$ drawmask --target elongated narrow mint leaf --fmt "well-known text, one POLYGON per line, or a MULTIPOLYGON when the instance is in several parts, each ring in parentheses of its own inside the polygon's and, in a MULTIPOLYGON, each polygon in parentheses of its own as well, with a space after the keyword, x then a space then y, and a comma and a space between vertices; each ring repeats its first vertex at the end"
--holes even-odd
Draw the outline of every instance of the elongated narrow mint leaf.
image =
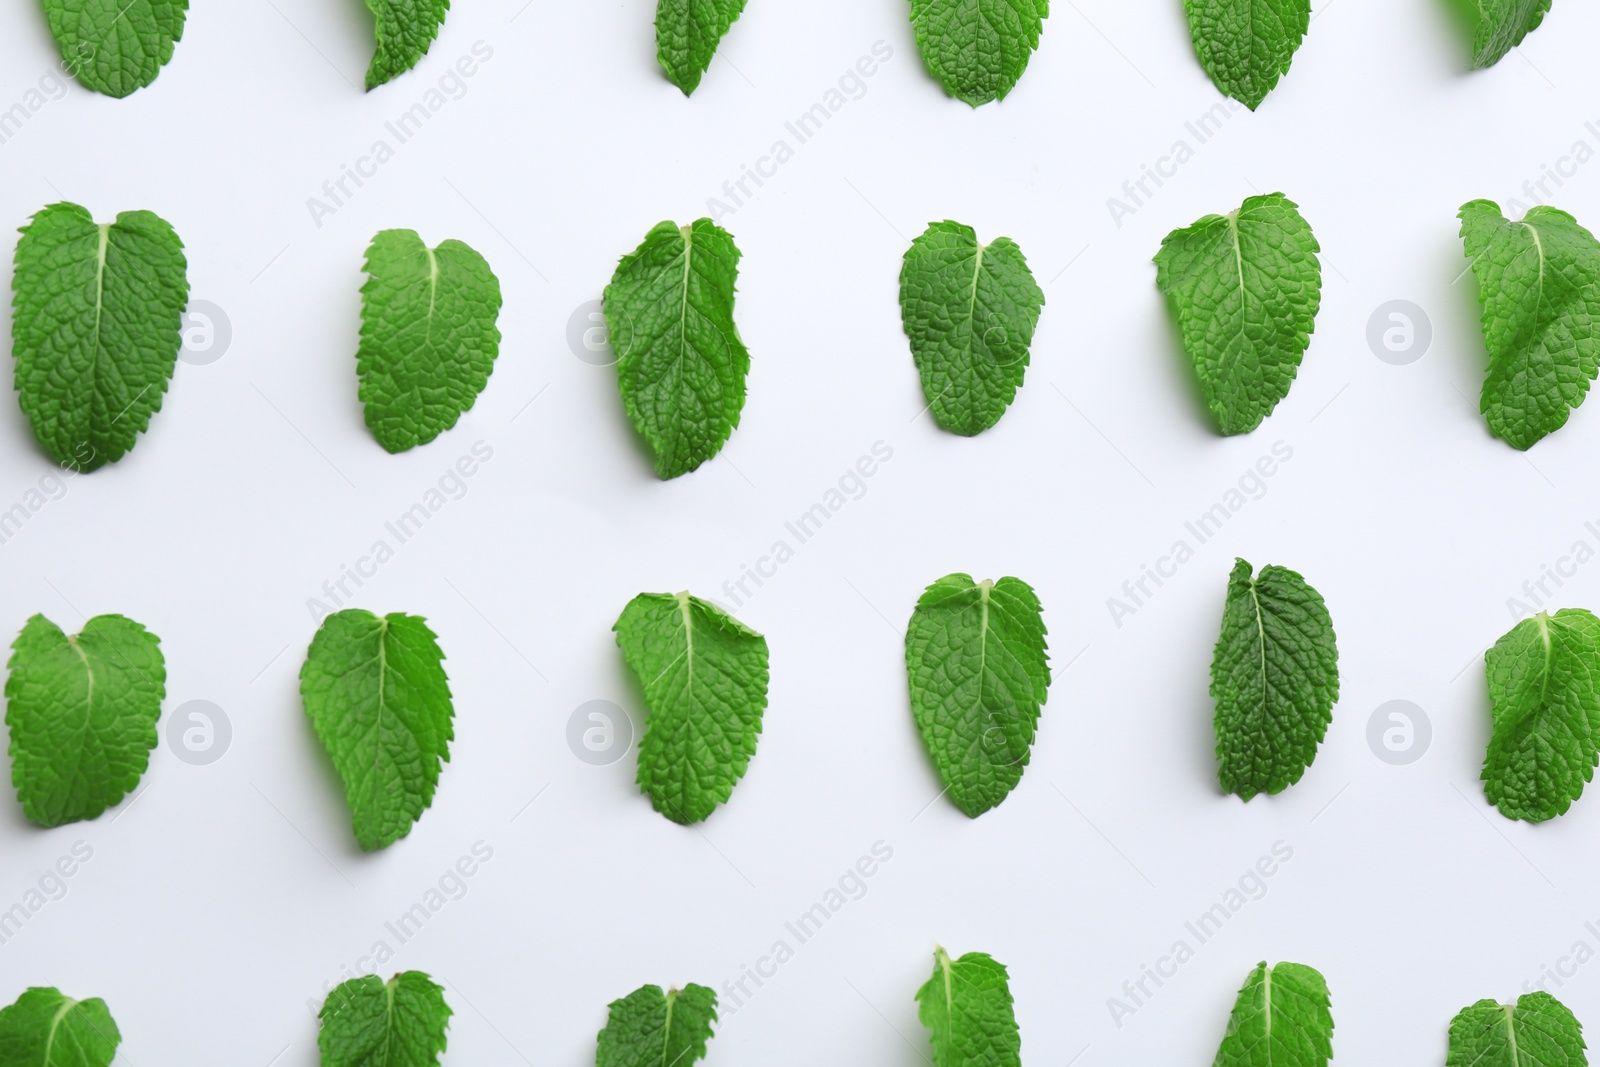
POLYGON ((1517 624, 1487 651, 1485 658, 1493 726, 1482 774, 1487 798, 1508 818, 1539 822, 1564 814, 1591 780, 1600 754, 1600 618, 1583 609, 1563 609, 1552 616, 1542 612, 1517 624))
POLYGON ((366 87, 369 91, 412 69, 429 50, 450 8, 450 0, 366 0, 367 6, 376 18, 376 50, 366 75, 366 87))
POLYGON ((1015 1020, 1006 967, 983 952, 970 952, 953 961, 942 947, 936 949, 934 973, 917 993, 919 1020, 930 1030, 934 1067, 1020 1067, 1020 1034, 1015 1020))
POLYGON ((34 987, 28 989, 12 1004, 0 1010, 0 1063, 13 1067, 111 1067, 121 1035, 104 1002, 99 998, 77 1001, 50 987, 34 987))
POLYGON ((120 99, 152 83, 172 56, 184 29, 188 0, 43 0, 45 13, 62 58, 62 65, 86 88, 120 99))
POLYGON ((900 278, 902 318, 926 398, 936 421, 946 430, 969 437, 995 425, 1012 402, 1027 370, 1034 331, 1045 300, 1018 245, 1003 236, 981 247, 972 228, 953 221, 932 223, 905 253, 900 278))
POLYGON ((998 805, 1016 787, 1029 760, 1041 706, 1046 701, 1050 676, 1042 609, 1032 587, 1013 576, 975 584, 967 574, 951 574, 929 586, 917 603, 906 633, 906 655, 913 712, 917 727, 954 805, 972 818, 998 805))
POLYGON ((1322 975, 1311 967, 1289 962, 1269 967, 1264 961, 1252 972, 1239 993, 1213 1067, 1325 1067, 1332 1056, 1333 1019, 1331 1015, 1329 991, 1322 975))
POLYGON ((1310 23, 1310 0, 1184 0, 1193 42, 1200 64, 1219 91, 1255 110, 1289 68, 1310 23))
POLYGON ((1586 1067, 1585 1044, 1579 1022, 1563 1003, 1542 990, 1521 995, 1515 1004, 1502 1004, 1490 999, 1481 1000, 1459 1012, 1450 1023, 1447 1067, 1586 1067))
POLYGON ((1020 80, 1041 37, 1044 19, 1049 15, 1048 0, 911 0, 911 17, 918 46, 928 69, 948 93, 973 107, 1004 98, 1020 80))
POLYGON ((607 1025, 598 1035, 596 1067, 690 1067, 705 1057, 716 1017, 717 996, 710 988, 691 983, 681 990, 671 989, 665 993, 656 985, 645 985, 628 996, 610 1003, 607 1025))
POLYGON ((1324 600, 1298 573, 1278 566, 1266 566, 1253 578, 1251 565, 1240 558, 1230 575, 1220 637, 1215 649, 1210 691, 1215 703, 1215 730, 1220 782, 1224 790, 1247 801, 1259 793, 1277 794, 1299 780, 1312 761, 1327 730, 1339 689, 1335 635, 1324 600))
POLYGON ((167 222, 147 211, 123 212, 114 223, 96 224, 86 209, 66 202, 43 208, 22 230, 16 251, 13 284, 13 341, 19 402, 40 444, 61 466, 89 472, 128 453, 160 407, 182 343, 181 322, 189 293, 183 244, 167 222))
POLYGON ((1230 435, 1253 431, 1289 392, 1310 339, 1320 302, 1321 276, 1316 237, 1294 203, 1280 193, 1248 197, 1239 209, 1225 216, 1209 215, 1166 236, 1156 257, 1157 283, 1177 320, 1184 349, 1195 367, 1205 401, 1221 432, 1230 435))
POLYGON ((719 43, 743 11, 746 0, 658 0, 656 23, 658 61, 669 79, 687 96, 695 90, 711 63, 719 43))
POLYGON ((137 787, 158 739, 156 726, 165 694, 166 672, 158 638, 139 624, 116 614, 90 618, 79 635, 70 636, 40 614, 29 619, 13 644, 5 690, 13 783, 28 820, 46 828, 97 817, 137 787))
POLYGON ((729 233, 705 218, 684 227, 666 221, 653 228, 636 251, 623 257, 604 295, 604 311, 618 368, 620 390, 628 416, 652 450, 658 475, 665 480, 692 471, 717 454, 740 420, 750 360, 733 319, 737 267, 741 254, 729 233))
POLYGON ((1473 67, 1481 69, 1494 65, 1522 41, 1527 34, 1538 28, 1551 6, 1551 0, 1470 0, 1472 13, 1476 15, 1473 46, 1473 67))
POLYGON ((366 255, 360 348, 358 354, 359 393, 367 425, 382 447, 394 454, 428 442, 455 424, 486 386, 497 356, 501 335, 496 323, 503 302, 498 280, 483 257, 461 241, 448 240, 431 250, 413 230, 384 230, 376 235, 366 255))
POLYGON ((407 835, 431 803, 453 735, 453 703, 436 636, 420 617, 394 613, 381 617, 365 610, 347 609, 327 616, 313 639, 300 675, 302 700, 313 727, 343 782, 358 844, 365 852, 380 849, 407 835))
POLYGON ((702 821, 730 797, 755 751, 767 700, 769 671, 766 639, 717 607, 686 594, 640 594, 627 605, 613 628, 626 663, 641 684, 649 716, 639 746, 637 780, 657 811, 681 825, 702 821))
POLYGON ((371 975, 343 982, 329 994, 319 1014, 321 1026, 318 1036, 321 1067, 434 1067, 446 1047, 448 1022, 453 1013, 445 1001, 443 988, 421 971, 407 971, 394 975, 387 983, 371 975))
POLYGON ((1509 222, 1492 201, 1476 200, 1460 208, 1461 234, 1479 289, 1483 333, 1490 360, 1479 405, 1493 433, 1521 451, 1564 425, 1572 410, 1582 403, 1600 367, 1596 333, 1600 326, 1600 243, 1568 213, 1543 205, 1532 207, 1519 222, 1509 222))

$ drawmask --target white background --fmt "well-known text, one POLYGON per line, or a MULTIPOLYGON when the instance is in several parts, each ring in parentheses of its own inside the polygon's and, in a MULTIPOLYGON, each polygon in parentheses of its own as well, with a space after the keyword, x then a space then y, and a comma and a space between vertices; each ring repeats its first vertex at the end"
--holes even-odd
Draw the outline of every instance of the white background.
MULTIPOLYGON (((945 97, 920 64, 903 0, 754 0, 691 101, 658 73, 649 2, 461 0, 419 68, 370 94, 360 91, 373 28, 357 0, 197 0, 174 59, 153 86, 119 102, 71 85, 0 148, 0 220, 19 225, 47 202, 158 211, 187 241, 193 295, 227 310, 233 345, 211 365, 181 364, 150 430, 118 464, 75 480, 0 548, 0 634, 39 611, 75 631, 89 614, 123 612, 160 634, 169 672, 167 712, 198 698, 225 708, 235 736, 219 763, 189 766, 162 739, 137 796, 96 821, 41 832, 0 802, 0 909, 80 840, 94 856, 0 953, 0 1003, 39 983, 111 1005, 128 1067, 315 1064, 313 1004, 478 840, 494 856, 382 970, 422 968, 445 982, 454 1009, 447 1065, 590 1064, 607 1003, 641 985, 735 980, 877 840, 895 857, 738 1012, 724 1017, 707 1064, 917 1066, 930 1052, 912 1002, 935 948, 988 951, 1009 966, 1027 1064, 1208 1064, 1239 984, 1259 959, 1305 961, 1329 979, 1339 1063, 1443 1063, 1448 1019, 1478 997, 1512 998, 1568 953, 1600 915, 1600 798, 1535 828, 1489 810, 1476 780, 1489 728, 1480 652, 1513 624, 1507 602, 1599 521, 1596 402, 1525 456, 1490 437, 1475 409, 1485 358, 1453 215, 1466 199, 1515 197, 1600 120, 1600 11, 1566 0, 1497 68, 1476 74, 1441 0, 1323 2, 1289 74, 1256 114, 1240 111, 1119 228, 1106 203, 1221 99, 1195 61, 1178 0, 1059 0, 1013 97, 975 111, 945 97), (568 322, 656 221, 690 221, 880 40, 895 55, 728 225, 744 252, 737 319, 753 358, 743 422, 720 457, 688 477, 659 483, 623 415, 613 369, 583 362, 567 343, 568 322), (633 786, 633 756, 597 769, 568 750, 567 719, 593 698, 640 709, 609 628, 640 590, 717 596, 879 440, 894 451, 866 488, 738 611, 772 646, 771 700, 758 753, 730 802, 696 830, 667 823, 633 786), (458 734, 434 804, 409 837, 376 856, 356 851, 340 790, 299 705, 296 673, 316 624, 307 604, 479 440, 494 457, 357 595, 357 606, 426 615, 448 655, 458 734), (1258 432, 1225 440, 1212 433, 1176 347, 1149 263, 1164 233, 1257 191, 1283 190, 1300 204, 1325 249, 1323 309, 1294 390, 1258 432), (1056 676, 1027 775, 1002 807, 972 822, 942 799, 908 712, 900 630, 922 588, 949 571, 1027 579, 1045 603, 1056 676), (486 255, 504 284, 503 351, 487 390, 456 428, 428 446, 391 457, 363 429, 354 373, 362 252, 376 229, 464 239, 486 255), (1297 568, 1326 596, 1339 636, 1343 696, 1315 766, 1288 793, 1243 804, 1215 785, 1207 671, 1233 557, 1297 568), (973 440, 942 433, 929 420, 899 322, 895 280, 907 238, 946 216, 1020 242, 1048 296, 1025 385, 999 426, 973 440), (1294 456, 1145 606, 1116 626, 1106 604, 1280 440, 1294 456), (394 159, 319 228, 306 204, 481 41, 494 56, 394 159), (1107 1005, 1280 840, 1294 858, 1120 1028, 1107 1005), (1367 744, 1368 717, 1389 699, 1415 700, 1433 721, 1432 747, 1410 767, 1382 763, 1367 744), (1381 363, 1366 342, 1368 317, 1390 299, 1414 300, 1432 320, 1433 346, 1410 366, 1381 363)), ((19 1, 0 20, 0 109, 22 99, 58 62, 37 4, 19 1)), ((0 510, 53 471, 14 404, 0 405, 0 510)), ((1600 163, 1588 163, 1553 199, 1591 225, 1600 222, 1600 163)), ((1552 987, 1586 1022, 1600 1023, 1600 963, 1552 987)), ((1600 605, 1600 564, 1558 590, 1555 606, 1600 605)))

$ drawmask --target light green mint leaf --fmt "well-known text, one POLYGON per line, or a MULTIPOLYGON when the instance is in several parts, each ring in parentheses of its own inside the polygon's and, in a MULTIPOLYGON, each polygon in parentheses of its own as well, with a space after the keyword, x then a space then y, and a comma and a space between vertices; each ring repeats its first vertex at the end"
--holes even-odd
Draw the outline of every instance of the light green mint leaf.
POLYGON ((376 18, 376 50, 366 75, 366 87, 369 91, 412 69, 429 50, 450 9, 450 0, 366 0, 367 6, 376 18))
POLYGON ((1508 818, 1539 822, 1564 814, 1592 778, 1600 752, 1600 619, 1585 609, 1564 609, 1551 616, 1542 612, 1515 625, 1485 655, 1492 719, 1492 732, 1482 773, 1487 798, 1508 818))
POLYGON ((769 665, 767 640, 713 604, 684 594, 640 594, 627 605, 613 628, 626 663, 640 683, 649 715, 639 746, 637 780, 657 811, 681 825, 700 822, 730 797, 755 751, 767 700, 769 665))
POLYGON ((1586 1067, 1585 1044, 1579 1022, 1563 1003, 1542 990, 1521 995, 1515 1005, 1499 1003, 1491 999, 1481 1000, 1459 1012, 1450 1023, 1447 1067, 1586 1067))
POLYGON ((1045 300, 1018 245, 1003 236, 981 247, 972 228, 953 221, 933 223, 906 251, 899 280, 902 318, 926 398, 936 421, 946 430, 970 437, 996 424, 1007 409, 1024 379, 1034 332, 1045 300))
POLYGON ((646 985, 629 995, 610 1004, 607 1025, 598 1035, 596 1067, 689 1067, 704 1058, 716 1018, 717 996, 710 988, 691 983, 681 990, 673 989, 665 993, 656 985, 646 985))
POLYGON ((77 636, 70 636, 40 614, 29 619, 13 644, 5 690, 13 782, 27 818, 43 827, 96 818, 138 786, 158 737, 156 727, 165 693, 166 672, 158 638, 139 624, 117 614, 91 617, 77 636))
POLYGON ((1310 23, 1310 0, 1183 0, 1198 61, 1219 91, 1255 110, 1289 68, 1310 23))
POLYGON ((1494 65, 1522 41, 1527 34, 1538 28, 1551 6, 1551 0, 1471 0, 1470 12, 1476 16, 1473 45, 1473 67, 1480 69, 1494 65))
POLYGON ((1600 367, 1596 335, 1600 320, 1600 243, 1568 213, 1544 205, 1532 207, 1518 223, 1506 220, 1493 202, 1479 199, 1461 207, 1461 237, 1479 287, 1483 333, 1490 360, 1479 404, 1492 433, 1522 451, 1565 424, 1572 410, 1582 403, 1600 367))
POLYGON ((687 96, 695 90, 711 63, 719 43, 743 11, 746 0, 658 0, 656 19, 658 61, 669 79, 687 96))
POLYGON ((501 335, 496 323, 502 304, 499 282, 482 256, 461 241, 448 240, 431 250, 413 230, 384 230, 376 235, 366 255, 361 336, 358 357, 359 391, 367 425, 383 448, 394 454, 428 442, 455 424, 486 386, 497 356, 501 335))
POLYGON ((437 638, 422 618, 398 613, 379 617, 365 610, 347 609, 326 617, 313 640, 300 675, 302 700, 313 727, 343 782, 358 844, 365 852, 381 849, 406 836, 431 803, 453 734, 453 704, 437 638))
POLYGON ((1281 963, 1270 967, 1263 961, 1252 972, 1238 995, 1213 1067, 1325 1067, 1332 1056, 1333 1021, 1330 1009, 1330 995, 1323 976, 1311 967, 1293 963, 1281 963))
POLYGON ((123 212, 114 223, 96 224, 86 209, 66 202, 43 208, 22 230, 16 251, 13 284, 13 342, 19 403, 41 445, 61 466, 89 472, 128 453, 160 407, 182 343, 181 324, 189 293, 183 244, 168 223, 148 211, 123 212))
POLYGON ((1178 322, 1183 348, 1195 366, 1205 401, 1222 433, 1230 435, 1253 431, 1289 392, 1310 339, 1320 302, 1321 277, 1318 242, 1294 203, 1279 193, 1247 198, 1240 208, 1226 216, 1209 215, 1166 236, 1156 257, 1157 282, 1178 322))
POLYGON ((1041 37, 1044 19, 1049 15, 1048 0, 911 0, 911 16, 918 46, 928 69, 948 93, 973 107, 1004 98, 1020 80, 1041 37))
POLYGON ((175 45, 182 37, 189 0, 43 0, 44 11, 64 65, 84 87, 120 99, 152 83, 173 54, 175 45))
POLYGON ((653 228, 636 251, 623 257, 604 295, 604 310, 618 369, 620 389, 628 416, 652 450, 658 475, 665 480, 692 471, 717 454, 740 420, 750 360, 733 319, 737 266, 741 255, 730 234, 707 218, 684 227, 665 221, 653 228))
POLYGON ((104 1002, 98 998, 76 1001, 49 987, 28 988, 13 1004, 0 1011, 0 1063, 12 1067, 111 1067, 121 1035, 104 1002))
POLYGON ((1251 565, 1240 558, 1230 575, 1220 636, 1215 649, 1210 691, 1215 703, 1215 735, 1222 789, 1247 801, 1259 793, 1277 794, 1299 780, 1312 761, 1327 729, 1339 690, 1335 633, 1324 600, 1298 573, 1278 566, 1266 566, 1253 578, 1251 565))
POLYGON ((446 1047, 448 1022, 453 1013, 445 1001, 443 988, 421 971, 407 971, 394 975, 387 983, 372 975, 345 981, 329 994, 319 1015, 321 1026, 318 1036, 321 1067, 435 1067, 446 1047))
POLYGON ((973 818, 1000 804, 1018 784, 1027 765, 1050 679, 1043 611, 1032 587, 1013 576, 975 584, 967 574, 951 574, 930 586, 918 601, 906 632, 906 653, 912 708, 917 727, 954 805, 973 818))
POLYGON ((985 953, 970 952, 953 961, 943 948, 936 948, 934 973, 917 993, 919 1020, 930 1030, 934 1067, 1020 1067, 1020 1035, 1015 1018, 1006 968, 985 953))

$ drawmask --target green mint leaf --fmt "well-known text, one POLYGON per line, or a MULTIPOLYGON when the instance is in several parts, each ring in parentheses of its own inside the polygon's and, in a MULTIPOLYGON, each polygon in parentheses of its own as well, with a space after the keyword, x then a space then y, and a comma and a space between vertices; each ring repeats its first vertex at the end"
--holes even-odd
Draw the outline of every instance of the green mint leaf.
POLYGON ((394 454, 428 442, 455 424, 486 386, 497 356, 501 335, 496 323, 503 302, 498 280, 483 257, 461 241, 448 240, 431 250, 413 230, 384 230, 376 235, 367 251, 358 370, 366 423, 382 447, 394 454))
POLYGON ((1472 13, 1476 15, 1473 46, 1473 67, 1480 69, 1494 65, 1522 41, 1524 37, 1538 27, 1551 6, 1551 0, 1472 0, 1472 13))
POLYGON ((13 782, 27 818, 45 828, 97 817, 137 787, 158 739, 156 726, 165 694, 166 672, 158 638, 139 624, 117 614, 90 618, 77 636, 69 636, 40 614, 29 619, 13 644, 5 690, 13 782))
POLYGON ((1329 991, 1322 975, 1310 966, 1284 962, 1270 968, 1264 961, 1253 970, 1239 993, 1213 1067, 1325 1067, 1332 1056, 1333 1019, 1331 1015, 1329 991))
POLYGON ((183 244, 168 223, 148 211, 123 212, 113 224, 96 224, 87 210, 74 204, 60 203, 42 209, 20 232, 13 281, 13 342, 19 403, 41 445, 60 465, 89 472, 128 453, 160 407, 182 343, 181 324, 189 293, 183 244))
POLYGON ((1215 702, 1215 731, 1222 789, 1247 801, 1259 793, 1277 794, 1299 780, 1312 762, 1327 729, 1339 689, 1335 633, 1324 600, 1298 573, 1278 566, 1266 566, 1253 578, 1251 565, 1240 558, 1230 574, 1220 636, 1213 657, 1210 692, 1215 702))
POLYGON ((365 852, 381 849, 406 836, 431 803, 453 734, 453 704, 437 638, 422 618, 398 613, 379 617, 365 610, 347 609, 327 616, 313 639, 300 675, 302 699, 308 716, 343 783, 358 844, 365 852))
POLYGON ((76 1001, 49 987, 28 988, 13 1004, 0 1011, 0 1063, 13 1067, 111 1067, 121 1035, 104 1002, 98 998, 76 1001))
POLYGON ((1041 706, 1046 701, 1050 676, 1042 608, 1031 586, 1013 576, 975 584, 969 575, 957 573, 934 582, 919 599, 906 632, 906 656, 912 707, 917 727, 954 805, 973 818, 1000 804, 1018 784, 1029 760, 1041 706))
POLYGON ((445 1003, 443 988, 421 971, 408 971, 395 974, 387 983, 371 975, 343 982, 329 994, 319 1014, 321 1025, 318 1036, 321 1067, 434 1067, 447 1046, 446 1030, 453 1010, 445 1003))
POLYGON ((973 228, 951 221, 933 223, 906 251, 899 280, 902 318, 927 401, 938 424, 946 430, 969 437, 995 425, 1011 403, 1025 376, 1034 332, 1045 300, 1018 245, 1004 236, 980 247, 973 228))
POLYGON ((1542 990, 1521 995, 1515 1005, 1499 1003, 1491 999, 1481 1000, 1459 1012, 1450 1023, 1447 1067, 1585 1067, 1587 1061, 1580 1023, 1563 1003, 1542 990))
POLYGON ((1255 110, 1288 70, 1308 28, 1310 19, 1310 0, 1185 0, 1185 7, 1196 52, 1201 65, 1219 91, 1255 110))
POLYGON ((1021 78, 1042 35, 1043 21, 1049 14, 1048 0, 911 0, 911 16, 918 46, 928 69, 948 93, 973 107, 1004 98, 1021 78))
POLYGON ((1156 257, 1157 283, 1177 320, 1184 349, 1194 365, 1207 407, 1224 435, 1253 431, 1289 392, 1310 339, 1320 302, 1321 278, 1318 242, 1294 203, 1280 193, 1251 197, 1228 216, 1209 215, 1166 236, 1156 257))
POLYGON ((366 87, 369 91, 412 69, 428 51, 449 11, 450 0, 366 0, 367 6, 376 18, 376 50, 366 75, 366 87))
POLYGON ((1542 612, 1517 624, 1488 650, 1485 659, 1493 726, 1482 774, 1487 798, 1508 818, 1539 822, 1564 814, 1592 778, 1600 751, 1600 619, 1583 609, 1564 609, 1551 616, 1542 612))
POLYGON ((934 1067, 1020 1067, 1020 1036, 1014 1013, 1006 968, 985 953, 970 952, 953 961, 942 947, 936 949, 934 973, 917 993, 919 1020, 930 1030, 934 1067))
POLYGON ((657 474, 665 480, 692 471, 717 454, 739 423, 750 359, 733 319, 737 267, 741 254, 729 233, 705 218, 685 227, 664 221, 651 230, 636 251, 623 257, 602 298, 610 339, 618 360, 619 386, 628 416, 653 451, 657 474))
POLYGON ((687 96, 695 90, 711 63, 719 43, 743 11, 746 0, 658 0, 656 19, 658 62, 671 82, 687 96))
POLYGON ((1492 433, 1522 451, 1565 424, 1572 410, 1582 403, 1600 366, 1595 330, 1600 322, 1600 243, 1568 213, 1546 206, 1533 206, 1519 222, 1509 222, 1492 201, 1476 200, 1460 208, 1461 237, 1479 287, 1483 333, 1490 360, 1479 404, 1492 433))
POLYGON ((717 996, 710 988, 691 983, 681 990, 673 989, 665 993, 656 985, 645 985, 628 996, 610 1003, 607 1025, 598 1035, 596 1067, 688 1067, 705 1057, 716 1018, 717 996))
POLYGON ((42 0, 47 20, 62 57, 63 65, 85 88, 121 99, 152 83, 169 60, 183 33, 189 0, 42 0))
POLYGON ((649 715, 639 744, 637 780, 657 811, 681 825, 700 822, 730 797, 755 751, 767 700, 769 664, 767 640, 713 604, 684 594, 639 594, 624 609, 613 629, 626 663, 641 685, 649 715))

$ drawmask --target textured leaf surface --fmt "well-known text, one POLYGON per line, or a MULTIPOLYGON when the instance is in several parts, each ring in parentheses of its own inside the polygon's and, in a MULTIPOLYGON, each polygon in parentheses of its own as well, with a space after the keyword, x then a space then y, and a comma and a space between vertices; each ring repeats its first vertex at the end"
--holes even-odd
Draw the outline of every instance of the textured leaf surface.
POLYGON ((663 478, 673 478, 697 468, 720 450, 740 420, 750 360, 733 319, 739 252, 730 234, 706 218, 685 227, 666 221, 653 228, 638 249, 622 259, 603 297, 611 342, 618 359, 619 384, 627 414, 654 454, 656 471, 663 478))
POLYGON ((684 593, 639 595, 626 606, 614 628, 624 659, 641 684, 649 715, 639 746, 637 780, 657 811, 681 825, 699 822, 729 798, 755 751, 767 702, 768 650, 766 639, 714 605, 684 593))
POLYGON ((1487 798, 1508 818, 1539 822, 1564 814, 1591 779, 1600 753, 1600 619, 1585 609, 1563 609, 1553 616, 1543 613, 1520 622, 1489 649, 1485 657, 1493 726, 1482 774, 1487 798))
POLYGON ((1522 41, 1527 34, 1538 28, 1551 6, 1551 0, 1473 0, 1477 16, 1474 38, 1473 67, 1485 68, 1495 64, 1522 41))
POLYGON ((607 1024, 598 1036, 596 1067, 688 1067, 705 1057, 716 1015, 717 995, 709 988, 691 983, 681 990, 674 989, 664 993, 659 986, 647 985, 610 1004, 607 1024))
POLYGON ((453 734, 453 708, 442 652, 423 618, 397 613, 379 617, 365 610, 349 609, 327 616, 314 637, 300 675, 303 702, 314 729, 343 782, 358 844, 366 851, 381 849, 408 834, 431 803, 453 734))
POLYGON ((1288 70, 1310 24, 1310 0, 1184 0, 1195 49, 1201 65, 1219 91, 1255 110, 1288 70))
POLYGON ((1328 727, 1339 689, 1335 634, 1323 598, 1295 571, 1267 565, 1252 579, 1252 565, 1240 559, 1230 575, 1221 631, 1211 672, 1220 781, 1225 791, 1249 800, 1258 793, 1276 794, 1299 780, 1312 761, 1328 727))
POLYGON ((374 975, 353 979, 333 989, 319 1014, 321 1026, 318 1036, 321 1067, 433 1067, 446 1048, 448 1020, 454 1012, 445 1002, 443 988, 420 971, 408 971, 397 974, 386 983, 374 975))
POLYGON ((658 61, 669 79, 687 96, 695 90, 711 63, 720 41, 743 11, 746 0, 658 0, 656 19, 658 61))
POLYGON ((1521 996, 1514 1005, 1484 999, 1464 1009, 1450 1022, 1447 1067, 1586 1067, 1585 1047, 1579 1022, 1565 1005, 1546 992, 1536 991, 1521 996))
POLYGON ((129 451, 159 409, 182 343, 181 323, 189 292, 183 244, 167 222, 146 211, 123 212, 113 224, 97 224, 84 208, 64 202, 43 209, 22 229, 16 252, 13 282, 13 341, 19 402, 39 442, 59 464, 85 472, 114 461, 129 451))
POLYGON ((366 87, 369 91, 412 69, 428 51, 449 11, 450 0, 366 0, 367 6, 375 16, 376 50, 366 75, 366 87))
POLYGON ((496 323, 503 302, 498 280, 483 257, 461 241, 448 240, 431 250, 413 230, 386 230, 377 234, 367 252, 358 371, 366 423, 380 444, 392 454, 429 442, 451 426, 472 406, 492 372, 502 337, 496 323))
POLYGON ((104 1002, 97 998, 77 1002, 48 986, 27 989, 14 1003, 0 1011, 0 1063, 10 1067, 111 1067, 121 1035, 104 1002))
POLYGON ((1040 712, 1050 681, 1043 611, 1031 586, 1013 576, 975 584, 967 574, 952 574, 931 585, 919 599, 907 629, 906 652, 912 707, 917 727, 954 805, 973 818, 998 805, 1017 785, 1028 762, 1040 712))
POLYGON ((172 56, 183 33, 188 0, 43 0, 44 11, 64 65, 84 87, 120 99, 152 83, 172 56))
POLYGON ((1213 1067, 1325 1067, 1332 1056, 1333 1019, 1331 1015, 1329 991, 1321 974, 1309 966, 1284 962, 1270 968, 1264 961, 1253 971, 1240 991, 1213 1067))
POLYGON ((903 323, 931 410, 940 427, 970 437, 994 425, 1003 415, 1023 382, 1034 332, 1045 300, 1018 245, 1006 237, 980 247, 973 228, 952 221, 933 223, 906 251, 899 279, 903 323))
POLYGON ((1155 259, 1158 285, 1176 316, 1184 349, 1194 365, 1207 406, 1223 434, 1245 433, 1256 428, 1288 393, 1305 352, 1320 303, 1321 276, 1316 238, 1294 204, 1280 193, 1251 197, 1228 216, 1209 215, 1166 236, 1155 259))
POLYGON ((1479 287, 1483 333, 1490 360, 1479 404, 1492 432, 1518 449, 1526 449, 1565 424, 1573 408, 1582 403, 1600 366, 1595 332, 1600 325, 1600 243, 1569 214, 1547 206, 1535 206, 1518 222, 1509 222, 1492 201, 1480 200, 1466 203, 1460 211, 1462 240, 1479 287))
POLYGON ((1048 0, 912 0, 911 13, 917 44, 929 70, 949 94, 975 107, 1005 97, 1021 78, 1041 37, 1044 19, 1049 15, 1048 0))
POLYGON ((30 618, 13 644, 5 690, 13 783, 28 819, 46 828, 97 817, 138 786, 158 737, 156 727, 165 693, 165 668, 158 638, 139 624, 116 614, 90 618, 79 635, 70 637, 41 614, 30 618))
POLYGON ((1014 1015, 1006 968, 985 953, 970 952, 953 961, 943 948, 937 948, 933 975, 917 994, 919 1020, 930 1030, 934 1067, 1020 1067, 1020 1036, 1014 1015))

